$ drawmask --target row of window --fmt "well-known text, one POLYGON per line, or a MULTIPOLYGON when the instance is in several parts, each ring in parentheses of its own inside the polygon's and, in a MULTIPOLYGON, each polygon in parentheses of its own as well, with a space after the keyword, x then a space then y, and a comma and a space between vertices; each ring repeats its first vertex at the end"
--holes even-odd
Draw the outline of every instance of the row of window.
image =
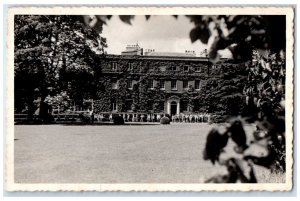
MULTIPOLYGON (((117 71, 118 69, 118 63, 114 62, 112 64, 112 69, 113 71, 117 71)), ((194 68, 195 72, 201 72, 201 67, 197 66, 194 68)), ((128 70, 132 70, 133 69, 133 65, 132 63, 128 63, 128 70)), ((172 71, 177 71, 177 69, 178 71, 177 66, 174 66, 170 67, 171 72, 172 71)), ((187 72, 191 69, 190 68, 189 66, 184 66, 184 69, 182 69, 186 72, 187 72)), ((162 71, 166 71, 166 67, 164 66, 159 69, 162 71)))
MULTIPOLYGON (((178 81, 176 80, 171 80, 171 90, 177 90, 178 81)), ((187 80, 183 80, 182 83, 183 89, 187 89, 191 86, 192 87, 194 86, 189 85, 189 81, 187 80)), ((159 80, 158 83, 159 88, 161 89, 165 89, 165 80, 159 80)), ((149 88, 154 90, 155 86, 154 80, 149 80, 149 88)), ((195 80, 195 83, 194 88, 196 89, 200 89, 200 80, 195 80)))
MULTIPOLYGON (((171 80, 171 90, 177 90, 178 81, 176 80, 171 80)), ((192 87, 194 86, 189 85, 189 81, 187 80, 183 80, 182 83, 183 89, 189 89, 187 88, 192 87)), ((159 80, 157 84, 158 84, 159 88, 163 90, 165 89, 165 80, 159 80)), ((154 89, 156 87, 155 84, 154 80, 149 80, 149 85, 147 86, 151 89, 154 89)), ((194 88, 197 90, 200 89, 200 80, 195 80, 195 83, 194 88)), ((128 80, 127 83, 127 87, 130 89, 134 88, 133 87, 133 82, 132 80, 128 80)), ((118 87, 118 83, 117 81, 113 81, 112 84, 112 89, 117 89, 118 87)))

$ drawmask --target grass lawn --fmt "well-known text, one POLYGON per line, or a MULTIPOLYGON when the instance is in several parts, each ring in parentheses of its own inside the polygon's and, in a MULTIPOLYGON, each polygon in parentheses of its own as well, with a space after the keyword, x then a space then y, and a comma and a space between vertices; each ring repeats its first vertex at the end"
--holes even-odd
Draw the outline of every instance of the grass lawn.
MULTIPOLYGON (((204 124, 181 124, 163 125, 135 125, 115 126, 111 125, 93 126, 40 125, 15 125, 15 182, 18 183, 197 183, 202 182, 216 173, 225 172, 224 168, 214 166, 208 161, 203 160, 202 155, 208 131, 212 128, 212 125, 204 124)), ((268 180, 263 179, 262 183, 268 180)))

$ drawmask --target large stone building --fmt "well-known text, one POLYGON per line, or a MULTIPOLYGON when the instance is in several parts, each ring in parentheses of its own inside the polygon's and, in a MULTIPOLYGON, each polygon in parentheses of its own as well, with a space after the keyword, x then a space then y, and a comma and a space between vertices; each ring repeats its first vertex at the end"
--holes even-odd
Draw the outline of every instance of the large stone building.
POLYGON ((211 63, 205 55, 197 57, 194 51, 186 51, 182 53, 157 52, 153 49, 149 50, 144 50, 136 44, 132 46, 127 46, 126 50, 119 55, 103 55, 100 60, 101 71, 101 75, 98 81, 99 86, 99 90, 97 94, 98 98, 94 102, 94 112, 113 112, 118 113, 120 112, 161 113, 173 115, 183 113, 190 113, 205 112, 205 109, 201 107, 201 97, 199 97, 203 84, 209 76, 215 75, 216 76, 220 73, 218 68, 211 63))

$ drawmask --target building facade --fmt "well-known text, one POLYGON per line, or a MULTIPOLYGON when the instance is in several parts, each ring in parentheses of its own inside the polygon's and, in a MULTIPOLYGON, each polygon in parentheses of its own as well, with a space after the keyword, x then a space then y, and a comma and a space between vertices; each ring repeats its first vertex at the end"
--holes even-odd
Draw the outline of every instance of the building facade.
POLYGON ((113 112, 118 113, 122 112, 131 113, 160 113, 172 115, 183 113, 191 113, 206 112, 204 107, 202 107, 200 93, 204 84, 209 76, 218 76, 220 73, 220 69, 212 64, 207 57, 197 57, 193 51, 187 51, 184 53, 161 53, 154 50, 146 50, 145 52, 137 45, 134 50, 134 47, 127 48, 121 55, 102 55, 100 61, 101 71, 101 75, 97 81, 98 87, 97 98, 94 102, 94 108, 95 113, 102 112, 113 112))

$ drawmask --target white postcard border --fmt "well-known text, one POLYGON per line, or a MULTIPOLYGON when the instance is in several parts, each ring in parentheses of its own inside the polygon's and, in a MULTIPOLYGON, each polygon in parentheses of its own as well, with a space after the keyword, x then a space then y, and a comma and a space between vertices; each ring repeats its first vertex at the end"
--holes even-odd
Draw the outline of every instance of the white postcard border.
POLYGON ((100 191, 146 191, 150 192, 165 191, 177 192, 190 191, 289 191, 292 189, 293 183, 293 112, 293 95, 294 87, 293 83, 294 61, 294 10, 292 6, 278 7, 268 7, 264 6, 250 7, 246 6, 234 7, 120 7, 92 7, 88 6, 72 7, 49 7, 13 7, 8 9, 7 50, 7 71, 6 78, 7 80, 5 92, 6 104, 6 125, 6 191, 100 191), (14 15, 21 14, 31 14, 78 15, 90 15, 91 13, 97 15, 144 15, 148 14, 155 15, 209 15, 213 14, 244 15, 256 15, 260 14, 269 15, 286 15, 286 105, 286 178, 286 182, 277 184, 273 183, 243 184, 194 184, 150 183, 136 183, 94 184, 85 184, 81 183, 71 184, 46 184, 42 183, 36 184, 24 184, 14 183, 14 102, 14 15))

